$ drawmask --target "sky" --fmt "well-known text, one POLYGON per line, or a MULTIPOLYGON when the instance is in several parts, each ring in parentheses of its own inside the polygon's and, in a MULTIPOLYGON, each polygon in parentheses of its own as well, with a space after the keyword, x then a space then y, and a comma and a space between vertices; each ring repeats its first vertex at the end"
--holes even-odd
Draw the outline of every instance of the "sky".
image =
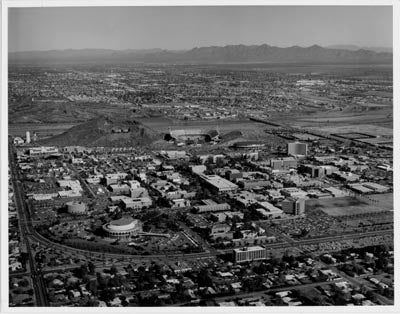
POLYGON ((216 7, 205 6, 201 7, 86 7, 60 8, 9 8, 9 51, 99 48, 120 50, 125 49, 142 49, 159 48, 173 50, 188 49, 207 46, 222 46, 234 44, 254 45, 265 44, 282 47, 297 46, 350 44, 365 47, 392 47, 392 8, 388 6, 247 6, 236 7, 222 6, 216 7))

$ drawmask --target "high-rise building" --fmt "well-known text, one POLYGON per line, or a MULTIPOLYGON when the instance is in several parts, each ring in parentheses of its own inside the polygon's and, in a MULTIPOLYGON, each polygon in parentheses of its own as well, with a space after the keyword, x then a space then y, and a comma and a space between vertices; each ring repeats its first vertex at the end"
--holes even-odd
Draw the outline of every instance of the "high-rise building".
POLYGON ((31 142, 30 133, 29 131, 26 131, 26 143, 30 144, 29 143, 31 142))
POLYGON ((307 155, 307 151, 308 145, 305 143, 295 142, 293 143, 288 143, 287 149, 288 153, 288 155, 298 156, 299 155, 307 155))
POLYGON ((301 198, 288 198, 281 202, 282 209, 285 213, 295 215, 301 215, 305 213, 305 199, 301 198))

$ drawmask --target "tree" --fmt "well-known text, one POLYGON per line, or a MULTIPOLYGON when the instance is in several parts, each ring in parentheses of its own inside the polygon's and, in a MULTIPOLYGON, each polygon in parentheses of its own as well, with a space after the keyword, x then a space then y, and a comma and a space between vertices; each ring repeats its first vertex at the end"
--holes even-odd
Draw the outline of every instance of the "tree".
POLYGON ((212 279, 210 273, 207 269, 203 268, 198 274, 198 284, 199 286, 208 287, 212 285, 213 284, 212 279))
POLYGON ((103 301, 108 302, 114 299, 115 297, 115 292, 111 289, 107 288, 103 290, 100 296, 100 297, 103 301))
POLYGON ((98 288, 98 284, 97 280, 93 280, 89 281, 89 282, 87 286, 87 289, 91 292, 92 292, 93 295, 97 295, 98 288))
POLYGON ((90 275, 94 275, 95 273, 95 271, 96 267, 92 261, 89 261, 88 265, 89 273, 90 275))
POLYGON ((76 273, 78 277, 82 278, 87 275, 89 271, 87 265, 88 264, 82 264, 77 270, 76 268, 76 273))
POLYGON ((113 275, 117 274, 118 270, 116 266, 114 265, 112 265, 110 269, 110 274, 113 275))

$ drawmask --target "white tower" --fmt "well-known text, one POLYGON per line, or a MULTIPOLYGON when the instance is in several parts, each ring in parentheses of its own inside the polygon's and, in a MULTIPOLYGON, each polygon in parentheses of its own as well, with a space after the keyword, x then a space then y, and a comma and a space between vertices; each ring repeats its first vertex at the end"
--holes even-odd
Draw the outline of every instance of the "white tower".
POLYGON ((31 142, 30 133, 29 131, 26 131, 26 143, 29 144, 31 142))

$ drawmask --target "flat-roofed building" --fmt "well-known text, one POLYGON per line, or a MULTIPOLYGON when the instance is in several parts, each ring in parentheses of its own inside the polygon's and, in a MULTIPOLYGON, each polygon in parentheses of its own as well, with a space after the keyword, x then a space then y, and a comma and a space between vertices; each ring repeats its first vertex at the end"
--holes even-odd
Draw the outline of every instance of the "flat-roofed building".
POLYGON ((130 188, 130 197, 135 198, 141 197, 148 196, 148 192, 146 188, 141 187, 139 188, 130 188))
POLYGON ((368 188, 374 190, 374 192, 380 193, 384 193, 388 191, 389 189, 389 187, 385 186, 372 182, 365 182, 367 183, 363 183, 363 186, 368 188))
POLYGON ((201 205, 195 206, 195 208, 198 212, 199 213, 212 212, 225 211, 230 210, 230 205, 226 203, 223 203, 219 204, 214 201, 210 199, 206 199, 208 200, 202 200, 202 203, 205 205, 201 205))
POLYGON ((124 179, 129 175, 126 173, 112 173, 110 174, 106 174, 105 178, 106 182, 106 186, 107 185, 115 184, 124 179))
POLYGON ((190 200, 186 199, 172 199, 171 201, 170 199, 171 208, 180 208, 189 207, 190 205, 190 200))
POLYGON ((360 184, 356 183, 357 184, 349 184, 348 186, 354 191, 361 194, 370 194, 374 193, 374 190, 360 184))
POLYGON ((219 193, 229 192, 234 191, 238 189, 238 186, 235 184, 217 175, 200 175, 200 178, 209 186, 215 191, 219 193))
POLYGON ((306 192, 303 190, 295 187, 292 187, 288 188, 284 188, 280 190, 280 193, 285 196, 288 197, 306 198, 307 198, 307 192, 306 192))
POLYGON ((234 261, 237 263, 251 261, 258 260, 262 260, 267 258, 267 254, 266 249, 260 246, 251 246, 253 247, 249 247, 234 249, 233 252, 234 261))
POLYGON ((268 202, 264 201, 265 202, 258 202, 258 205, 261 207, 257 209, 256 210, 265 217, 267 218, 271 218, 273 219, 282 217, 283 211, 272 204, 268 202))
POLYGON ((233 232, 230 231, 231 227, 227 224, 223 223, 217 223, 213 225, 212 226, 210 232, 210 237, 214 240, 215 240, 218 238, 224 239, 223 238, 233 239, 233 232))
POLYGON ((282 170, 286 171, 292 169, 296 169, 297 167, 297 161, 295 158, 291 157, 287 157, 285 158, 275 159, 271 159, 270 162, 270 166, 272 169, 273 170, 278 170, 282 171, 282 170))
POLYGON ((51 154, 55 154, 59 152, 58 149, 59 148, 53 147, 41 146, 43 147, 33 147, 29 149, 29 155, 34 156, 44 155, 51 154))
POLYGON ((236 169, 231 169, 226 172, 227 178, 231 181, 233 181, 239 179, 243 177, 243 173, 240 171, 236 169))
POLYGON ((238 183, 238 185, 242 187, 244 189, 250 189, 260 187, 267 187, 271 186, 271 182, 267 180, 258 179, 254 179, 252 180, 240 180, 238 183))
POLYGON ((130 187, 126 184, 111 184, 109 187, 110 191, 114 193, 122 194, 126 194, 126 195, 130 194, 130 187))
POLYGON ((222 154, 212 154, 208 155, 201 155, 197 156, 201 163, 203 164, 207 162, 212 163, 216 163, 218 159, 220 159, 222 160, 226 158, 226 156, 222 154))
POLYGON ((135 198, 131 198, 127 197, 121 200, 122 204, 125 209, 138 209, 147 208, 151 206, 152 205, 152 201, 149 197, 135 198))
POLYGON ((323 199, 328 198, 332 198, 332 194, 326 191, 323 191, 319 189, 312 189, 307 191, 307 196, 309 196, 311 198, 323 199))

